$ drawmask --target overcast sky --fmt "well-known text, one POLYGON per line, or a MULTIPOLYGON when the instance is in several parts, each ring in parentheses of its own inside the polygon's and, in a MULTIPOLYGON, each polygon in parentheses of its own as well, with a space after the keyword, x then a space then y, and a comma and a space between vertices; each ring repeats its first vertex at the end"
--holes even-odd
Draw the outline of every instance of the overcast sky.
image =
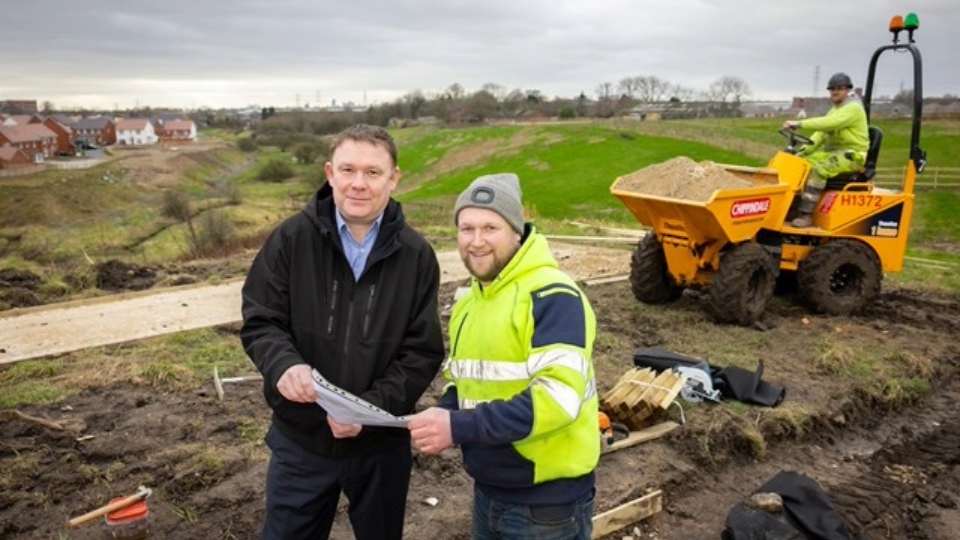
MULTIPOLYGON (((341 103, 372 104, 392 101, 416 89, 431 97, 458 82, 469 94, 492 82, 506 89, 539 90, 545 97, 595 96, 598 85, 633 76, 652 76, 701 91, 724 75, 740 78, 750 86, 752 99, 779 100, 798 95, 825 95, 826 80, 836 71, 847 71, 862 86, 873 50, 892 41, 887 26, 891 16, 909 8, 921 17, 916 39, 923 56, 925 95, 960 94, 960 8, 955 0, 805 0, 801 2, 734 0, 355 0, 336 2, 320 0, 31 0, 6 9, 0 29, 0 99, 51 101, 56 108, 209 107, 284 106, 341 103)), ((909 55, 887 52, 881 59, 874 95, 892 95, 913 85, 909 55)))

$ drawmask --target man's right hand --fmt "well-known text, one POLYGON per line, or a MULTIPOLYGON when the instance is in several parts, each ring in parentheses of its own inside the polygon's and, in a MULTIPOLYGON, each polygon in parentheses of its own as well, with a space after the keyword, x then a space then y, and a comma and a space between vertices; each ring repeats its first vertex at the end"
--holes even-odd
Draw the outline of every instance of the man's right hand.
POLYGON ((800 126, 800 121, 792 120, 787 120, 783 122, 782 128, 795 130, 796 129, 800 126))
POLYGON ((306 364, 296 364, 285 371, 277 382, 277 389, 283 397, 292 402, 305 403, 312 403, 316 401, 317 397, 312 380, 312 371, 310 366, 306 364))

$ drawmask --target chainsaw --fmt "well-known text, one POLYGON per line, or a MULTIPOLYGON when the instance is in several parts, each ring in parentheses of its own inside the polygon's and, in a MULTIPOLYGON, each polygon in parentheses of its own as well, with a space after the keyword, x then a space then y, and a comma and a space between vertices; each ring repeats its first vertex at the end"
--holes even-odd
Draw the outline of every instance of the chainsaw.
POLYGON ((626 439, 630 434, 630 430, 625 424, 611 420, 610 416, 603 411, 599 411, 599 427, 601 443, 605 446, 609 446, 620 440, 626 439))

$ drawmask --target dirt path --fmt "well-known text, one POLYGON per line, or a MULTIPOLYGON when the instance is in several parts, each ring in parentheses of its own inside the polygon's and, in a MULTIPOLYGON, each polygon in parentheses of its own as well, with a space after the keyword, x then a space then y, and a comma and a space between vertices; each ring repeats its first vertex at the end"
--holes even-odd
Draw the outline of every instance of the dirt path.
MULTIPOLYGON (((0 364, 63 353, 86 348, 126 342, 176 332, 237 322, 241 320, 240 301, 241 277, 215 285, 192 286, 128 293, 102 298, 0 312, 0 364)), ((577 279, 588 279, 604 275, 625 273, 628 269, 629 252, 623 250, 556 243, 553 250, 558 262, 577 279)), ((455 251, 438 252, 442 283, 464 281, 469 276, 455 251)))

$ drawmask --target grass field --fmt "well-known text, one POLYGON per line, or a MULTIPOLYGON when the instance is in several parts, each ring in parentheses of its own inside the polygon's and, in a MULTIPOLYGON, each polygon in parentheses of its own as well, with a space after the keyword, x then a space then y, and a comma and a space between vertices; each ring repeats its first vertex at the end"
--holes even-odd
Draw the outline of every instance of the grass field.
MULTIPOLYGON (((678 156, 738 165, 761 166, 783 145, 778 119, 696 120, 692 121, 646 122, 620 120, 527 126, 490 126, 460 129, 421 127, 393 131, 400 148, 400 163, 404 176, 397 194, 411 222, 437 241, 454 237, 450 211, 457 194, 477 175, 508 171, 521 176, 528 217, 551 234, 577 234, 583 231, 570 222, 585 222, 599 226, 638 227, 633 217, 608 190, 618 176, 678 156)), ((160 215, 160 192, 127 183, 119 161, 85 171, 53 171, 20 179, 0 179, 0 267, 25 264, 69 266, 86 258, 131 257, 153 264, 184 256, 185 227, 160 215)), ((198 213, 214 209, 226 213, 240 239, 260 236, 282 218, 297 211, 316 185, 321 164, 292 164, 297 178, 276 184, 256 180, 257 171, 272 159, 294 163, 291 153, 268 148, 259 150, 254 167, 226 179, 236 192, 236 201, 227 202, 223 186, 211 181, 243 159, 238 151, 228 151, 185 172, 179 189, 189 194, 198 213)), ((947 265, 960 264, 960 226, 954 218, 960 211, 959 190, 919 191, 909 253, 910 257, 936 260, 947 265)), ((960 167, 960 121, 931 121, 924 124, 921 146, 927 150, 930 167, 960 167)), ((889 120, 878 122, 885 134, 881 166, 905 165, 909 146, 910 122, 889 120)), ((917 268, 917 280, 929 281, 929 268, 917 268)), ((959 278, 943 278, 949 288, 957 288, 959 278)), ((901 279, 913 280, 910 262, 901 279)))

